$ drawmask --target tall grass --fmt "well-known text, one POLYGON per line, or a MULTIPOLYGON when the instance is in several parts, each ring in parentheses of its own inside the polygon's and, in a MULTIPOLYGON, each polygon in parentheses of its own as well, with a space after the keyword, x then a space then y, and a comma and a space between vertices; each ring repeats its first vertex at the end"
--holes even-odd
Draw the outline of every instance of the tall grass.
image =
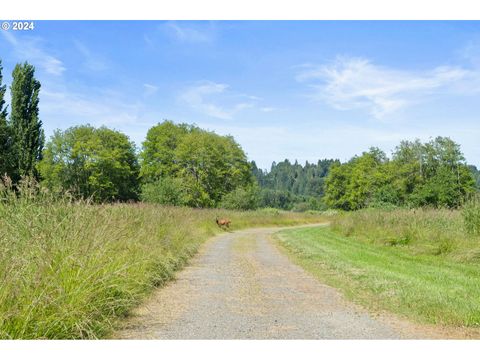
POLYGON ((468 201, 463 208, 462 213, 466 229, 469 234, 476 235, 480 235, 480 196, 477 195, 468 201))
POLYGON ((346 237, 351 237, 356 240, 378 245, 393 246, 401 247, 406 251, 412 254, 426 254, 444 256, 458 261, 473 262, 480 261, 480 233, 468 230, 472 227, 468 224, 480 220, 476 216, 480 213, 474 205, 468 210, 426 209, 397 209, 391 210, 369 209, 348 213, 337 214, 332 221, 332 230, 346 237), (467 211, 470 218, 464 216, 467 211))
POLYGON ((246 212, 225 211, 217 209, 205 210, 138 204, 91 205, 86 202, 75 202, 68 199, 56 199, 28 184, 15 194, 6 183, 0 190, 0 339, 54 339, 99 338, 107 335, 121 317, 127 315, 130 309, 139 303, 154 287, 162 285, 174 277, 175 271, 181 268, 196 251, 203 241, 220 231, 214 221, 216 215, 231 217, 233 229, 254 226, 291 225, 320 221, 320 215, 289 213, 273 210, 246 212))

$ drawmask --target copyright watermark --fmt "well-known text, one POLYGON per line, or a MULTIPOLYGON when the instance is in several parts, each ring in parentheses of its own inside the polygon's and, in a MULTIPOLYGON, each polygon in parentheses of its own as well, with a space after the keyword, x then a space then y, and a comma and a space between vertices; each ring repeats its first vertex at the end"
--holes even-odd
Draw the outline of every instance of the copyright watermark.
POLYGON ((34 30, 35 28, 35 23, 32 21, 2 21, 1 26, 2 30, 6 31, 10 30, 15 31, 25 31, 34 30))

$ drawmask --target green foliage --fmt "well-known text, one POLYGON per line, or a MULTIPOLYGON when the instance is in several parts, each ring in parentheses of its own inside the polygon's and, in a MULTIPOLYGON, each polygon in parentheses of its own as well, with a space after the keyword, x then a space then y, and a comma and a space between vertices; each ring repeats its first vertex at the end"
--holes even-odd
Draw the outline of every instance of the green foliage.
POLYGON ((472 165, 470 165, 468 166, 475 180, 477 190, 480 190, 480 170, 478 170, 476 166, 472 165))
POLYGON ((77 198, 91 198, 96 202, 136 200, 139 190, 138 178, 139 168, 136 157, 134 144, 130 142, 127 136, 119 132, 105 127, 95 128, 89 125, 84 125, 70 128, 64 131, 57 130, 47 144, 44 154, 44 158, 38 165, 44 184, 50 189, 56 191, 68 190, 77 198))
POLYGON ((141 200, 145 202, 168 205, 182 206, 187 203, 187 199, 186 190, 181 179, 177 178, 164 177, 154 182, 147 183, 142 185, 141 196, 141 200))
POLYGON ((436 139, 426 143, 402 141, 395 151, 390 161, 380 149, 373 148, 344 164, 338 164, 332 167, 325 182, 325 201, 328 206, 345 210, 355 210, 371 206, 377 207, 392 206, 409 206, 416 207, 423 206, 446 207, 454 208, 459 207, 462 203, 474 190, 474 181, 471 171, 468 167, 458 145, 449 138, 437 137, 436 139))
POLYGON ((140 154, 141 168, 140 174, 145 182, 151 182, 166 176, 175 176, 178 169, 175 163, 175 151, 185 135, 194 131, 200 130, 192 125, 184 124, 177 125, 170 121, 165 121, 149 129, 147 133, 146 139, 143 143, 143 148, 140 154))
POLYGON ((141 154, 141 173, 146 184, 164 177, 180 178, 185 191, 184 201, 186 205, 194 207, 212 207, 217 206, 226 194, 240 187, 245 187, 253 184, 250 166, 243 151, 231 136, 220 136, 212 132, 206 131, 190 125, 182 124, 176 125, 171 122, 167 121, 150 129, 147 135, 147 139, 143 144, 143 150, 141 154))
POLYGON ((329 206, 345 210, 355 210, 377 203, 389 201, 397 202, 397 196, 395 190, 391 188, 392 174, 390 173, 391 167, 387 166, 388 160, 383 152, 376 148, 371 148, 369 152, 365 152, 359 157, 355 157, 346 164, 337 164, 331 168, 330 172, 325 182, 325 201, 329 206))
POLYGON ((219 206, 226 209, 237 210, 256 210, 259 206, 259 188, 256 186, 250 186, 248 187, 239 187, 224 196, 219 206))
POLYGON ((274 208, 289 210, 291 209, 293 202, 293 196, 290 192, 278 190, 263 188, 260 193, 260 201, 261 207, 274 208))
POLYGON ((3 68, 0 59, 0 176, 4 176, 5 174, 10 175, 12 171, 12 167, 11 138, 10 129, 7 122, 7 106, 5 106, 5 101, 6 85, 2 85, 3 76, 2 73, 3 68))
POLYGON ((295 202, 291 210, 294 211, 298 212, 317 211, 323 211, 327 209, 327 208, 323 201, 320 199, 314 197, 310 197, 307 201, 299 202, 295 202))
POLYGON ((202 207, 216 206, 224 195, 240 187, 249 185, 254 182, 250 172, 250 167, 243 151, 232 137, 222 137, 210 132, 202 131, 196 131, 187 135, 179 145, 175 155, 179 168, 179 176, 185 181, 190 197, 188 201, 189 206, 202 207))
POLYGON ((38 117, 39 111, 38 105, 39 101, 40 82, 34 78, 35 69, 31 64, 25 63, 16 65, 12 74, 13 79, 11 87, 11 93, 12 101, 11 105, 10 124, 13 148, 14 180, 18 181, 21 176, 38 176, 36 169, 36 164, 42 157, 42 151, 44 143, 44 133, 42 127, 42 123, 38 117))

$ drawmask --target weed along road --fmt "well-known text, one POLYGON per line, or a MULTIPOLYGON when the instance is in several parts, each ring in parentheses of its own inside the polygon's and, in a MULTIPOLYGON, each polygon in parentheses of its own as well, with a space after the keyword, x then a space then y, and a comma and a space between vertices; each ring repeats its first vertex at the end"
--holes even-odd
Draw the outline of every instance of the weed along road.
POLYGON ((186 268, 177 275, 177 280, 156 291, 147 302, 135 311, 118 332, 114 334, 114 338, 147 339, 380 339, 421 338, 423 333, 408 324, 390 321, 382 316, 374 316, 343 298, 337 290, 321 283, 291 261, 277 248, 271 236, 280 228, 263 228, 225 233, 209 240, 186 268))

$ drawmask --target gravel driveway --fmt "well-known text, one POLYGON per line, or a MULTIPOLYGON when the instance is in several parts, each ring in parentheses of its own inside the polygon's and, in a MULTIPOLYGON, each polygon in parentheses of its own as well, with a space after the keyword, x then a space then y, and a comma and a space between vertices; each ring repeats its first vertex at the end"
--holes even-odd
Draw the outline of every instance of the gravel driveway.
POLYGON ((177 274, 177 280, 156 291, 144 305, 136 310, 114 337, 123 339, 390 339, 422 337, 420 332, 408 325, 397 322, 387 321, 380 316, 374 317, 364 310, 344 299, 337 290, 321 283, 291 261, 278 250, 270 236, 280 228, 261 228, 222 234, 208 241, 187 268, 177 274))

